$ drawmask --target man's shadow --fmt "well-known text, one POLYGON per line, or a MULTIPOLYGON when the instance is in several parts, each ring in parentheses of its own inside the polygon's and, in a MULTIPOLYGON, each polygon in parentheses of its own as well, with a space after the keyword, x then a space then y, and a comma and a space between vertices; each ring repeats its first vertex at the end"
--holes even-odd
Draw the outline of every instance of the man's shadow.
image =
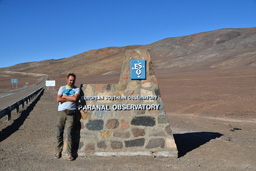
POLYGON ((73 128, 73 132, 72 141, 73 141, 72 146, 73 144, 72 151, 74 152, 72 152, 74 157, 77 158, 78 156, 78 151, 80 147, 80 139, 81 125, 80 118, 81 120, 81 115, 79 111, 76 112, 75 123, 73 128))
MULTIPOLYGON (((79 157, 78 156, 78 151, 80 148, 80 140, 81 124, 80 120, 82 116, 81 115, 80 111, 78 110, 77 109, 75 120, 73 131, 73 135, 72 138, 73 143, 72 152, 75 158, 79 157)), ((78 101, 78 105, 80 105, 84 106, 86 104, 85 100, 82 100, 81 97, 85 96, 84 95, 84 93, 82 89, 82 85, 81 84, 80 90, 80 100, 78 101)))
POLYGON ((1 142, 7 138, 19 129, 29 115, 31 111, 32 111, 37 103, 40 99, 41 97, 44 93, 44 89, 43 89, 33 102, 23 111, 21 113, 19 117, 20 118, 15 119, 11 125, 5 128, 1 131, 0 132, 0 142, 1 142))
POLYGON ((177 146, 178 152, 178 156, 179 158, 185 155, 189 152, 208 142, 213 139, 221 137, 224 134, 222 134, 215 132, 195 132, 193 133, 175 134, 173 135, 177 146))

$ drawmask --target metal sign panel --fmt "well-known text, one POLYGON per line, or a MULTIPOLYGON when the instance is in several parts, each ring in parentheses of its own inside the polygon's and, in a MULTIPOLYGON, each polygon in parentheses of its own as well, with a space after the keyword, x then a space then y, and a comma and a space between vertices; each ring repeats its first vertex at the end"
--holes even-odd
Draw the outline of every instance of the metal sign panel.
POLYGON ((11 83, 18 83, 18 79, 11 79, 11 83))
POLYGON ((46 86, 49 87, 54 87, 55 85, 55 80, 46 80, 46 86))
POLYGON ((134 80, 145 80, 146 78, 146 60, 131 60, 130 63, 131 79, 134 80))

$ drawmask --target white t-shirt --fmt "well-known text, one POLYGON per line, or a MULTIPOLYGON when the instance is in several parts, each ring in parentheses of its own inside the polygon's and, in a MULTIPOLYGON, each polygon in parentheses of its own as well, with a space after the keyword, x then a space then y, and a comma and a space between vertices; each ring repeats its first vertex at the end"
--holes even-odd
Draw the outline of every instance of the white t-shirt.
MULTIPOLYGON (((58 92, 58 95, 69 96, 74 96, 76 94, 80 94, 80 88, 79 88, 75 86, 72 88, 68 88, 67 85, 65 86, 61 86, 58 92)), ((69 101, 65 102, 59 102, 58 109, 58 111, 63 111, 67 109, 70 110, 76 110, 77 106, 76 107, 76 103, 69 101)))

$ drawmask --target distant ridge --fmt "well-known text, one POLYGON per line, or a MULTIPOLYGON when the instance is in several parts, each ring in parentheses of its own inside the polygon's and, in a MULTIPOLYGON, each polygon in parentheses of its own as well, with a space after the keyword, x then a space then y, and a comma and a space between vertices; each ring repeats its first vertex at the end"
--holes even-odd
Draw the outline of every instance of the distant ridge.
POLYGON ((57 60, 46 60, 38 62, 23 63, 13 66, 4 68, 0 68, 0 71, 12 71, 34 73, 46 74, 50 76, 50 78, 57 78, 65 76, 69 72, 74 72, 80 77, 109 74, 116 74, 120 72, 122 62, 125 51, 137 48, 145 48, 149 49, 155 68, 161 72, 178 72, 193 71, 215 69, 224 69, 235 68, 252 67, 256 67, 256 28, 243 28, 239 29, 223 29, 180 37, 168 38, 146 45, 138 45, 122 47, 110 47, 84 52, 74 56, 57 60))
POLYGON ((249 28, 247 29, 224 29, 208 32, 200 33, 192 35, 181 37, 173 38, 169 38, 161 40, 150 45, 150 52, 153 57, 156 68, 160 68, 164 70, 174 71, 175 70, 183 70, 193 71, 205 69, 223 69, 256 66, 256 28, 249 28))

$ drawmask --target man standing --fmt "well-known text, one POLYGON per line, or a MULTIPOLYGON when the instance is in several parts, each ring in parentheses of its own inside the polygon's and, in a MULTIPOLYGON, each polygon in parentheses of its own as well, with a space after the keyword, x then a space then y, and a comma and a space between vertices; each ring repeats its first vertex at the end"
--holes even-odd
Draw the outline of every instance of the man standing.
POLYGON ((67 77, 67 85, 63 86, 61 86, 58 92, 57 98, 57 102, 59 102, 58 108, 57 125, 57 141, 55 158, 60 158, 63 148, 63 135, 65 126, 66 124, 67 132, 67 141, 68 139, 67 148, 68 160, 74 160, 74 158, 72 154, 72 131, 75 118, 75 114, 77 110, 77 102, 79 98, 80 90, 81 89, 75 86, 76 75, 72 73, 69 73, 67 77))

